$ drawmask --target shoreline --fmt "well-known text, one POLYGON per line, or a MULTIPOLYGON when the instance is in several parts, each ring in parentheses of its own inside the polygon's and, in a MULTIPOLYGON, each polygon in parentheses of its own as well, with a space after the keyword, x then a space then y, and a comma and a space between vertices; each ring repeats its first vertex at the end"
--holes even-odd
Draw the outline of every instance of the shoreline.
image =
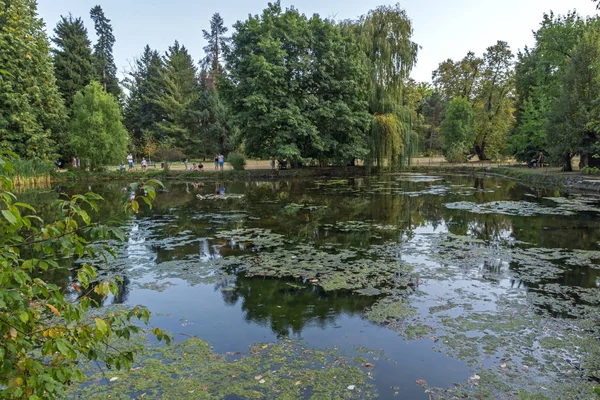
MULTIPOLYGON (((279 170, 261 169, 250 169, 242 171, 227 170, 220 172, 211 171, 193 172, 178 170, 149 170, 145 172, 139 171, 82 172, 65 172, 55 176, 51 183, 87 181, 129 181, 143 179, 204 181, 205 180, 253 180, 262 179, 267 180, 290 179, 324 179, 337 177, 344 178, 356 178, 389 173, 376 171, 372 172, 361 166, 352 167, 312 167, 296 169, 279 170)), ((600 196, 600 177, 585 175, 578 173, 566 173, 546 170, 542 171, 529 169, 524 167, 460 166, 412 165, 396 172, 416 173, 459 174, 466 174, 474 176, 491 176, 515 180, 523 184, 535 187, 559 190, 569 193, 600 196)), ((33 189, 38 185, 32 185, 33 189)))

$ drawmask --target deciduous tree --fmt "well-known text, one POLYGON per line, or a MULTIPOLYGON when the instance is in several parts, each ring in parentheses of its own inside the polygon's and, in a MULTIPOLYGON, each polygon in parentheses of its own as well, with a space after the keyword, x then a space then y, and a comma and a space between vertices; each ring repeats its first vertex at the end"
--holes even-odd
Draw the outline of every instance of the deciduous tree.
POLYGON ((121 109, 115 97, 105 92, 98 82, 93 81, 82 91, 75 94, 70 125, 70 146, 74 152, 92 168, 118 163, 126 158, 129 136, 122 123, 121 109))

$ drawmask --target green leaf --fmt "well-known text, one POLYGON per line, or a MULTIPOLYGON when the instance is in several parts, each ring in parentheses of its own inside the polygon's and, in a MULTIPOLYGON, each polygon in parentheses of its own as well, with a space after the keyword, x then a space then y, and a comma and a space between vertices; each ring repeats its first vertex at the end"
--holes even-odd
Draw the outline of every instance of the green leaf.
POLYGON ((27 323, 29 319, 29 317, 28 313, 23 311, 19 314, 19 318, 23 323, 27 323))
POLYGON ((108 328, 109 330, 108 324, 103 319, 97 318, 95 320, 96 329, 101 333, 105 336, 108 332, 108 328))
POLYGON ((7 221, 12 225, 13 225, 17 224, 17 219, 15 215, 9 210, 2 210, 2 214, 7 221))

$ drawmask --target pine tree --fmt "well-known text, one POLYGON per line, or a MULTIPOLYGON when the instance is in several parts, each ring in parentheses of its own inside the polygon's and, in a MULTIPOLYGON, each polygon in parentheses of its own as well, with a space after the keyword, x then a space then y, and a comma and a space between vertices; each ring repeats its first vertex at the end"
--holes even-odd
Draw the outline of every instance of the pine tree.
POLYGON ((70 15, 67 17, 62 16, 54 31, 56 36, 52 40, 56 47, 53 51, 53 57, 55 73, 59 89, 68 108, 72 105, 74 95, 90 83, 94 77, 93 66, 93 60, 90 40, 88 38, 87 31, 81 18, 74 18, 70 15))
POLYGON ((95 29, 98 39, 97 43, 94 46, 94 56, 95 68, 97 76, 97 80, 101 83, 106 92, 110 93, 120 99, 122 94, 117 76, 117 69, 114 61, 113 52, 113 48, 115 40, 110 20, 106 18, 101 6, 96 6, 90 10, 90 18, 94 21, 95 29))
MULTIPOLYGON (((157 93, 149 93, 150 99, 159 109, 164 118, 155 124, 153 128, 155 139, 162 143, 168 143, 180 147, 188 147, 190 140, 190 131, 185 123, 185 114, 190 104, 194 102, 198 94, 197 72, 192 58, 186 48, 177 42, 169 48, 164 58, 165 68, 162 75, 162 89, 157 93)), ((189 148, 183 150, 194 150, 189 148)))
POLYGON ((58 90, 51 61, 49 43, 45 33, 43 21, 37 16, 37 6, 35 0, 0 0, 0 68, 9 72, 0 76, 0 148, 15 151, 19 156, 47 158, 52 156, 66 117, 63 101, 58 90))
POLYGON ((203 37, 209 43, 203 49, 206 55, 202 62, 203 69, 208 70, 207 83, 209 88, 214 88, 216 77, 223 72, 223 68, 221 64, 221 59, 229 39, 224 36, 227 32, 228 28, 224 26, 224 21, 218 12, 212 16, 210 23, 210 32, 203 30, 203 37))
POLYGON ((126 102, 124 111, 125 119, 125 125, 135 141, 135 144, 141 147, 144 147, 144 137, 150 135, 150 131, 153 126, 164 118, 158 105, 151 100, 155 98, 161 93, 163 84, 162 80, 164 67, 162 59, 157 51, 151 49, 147 44, 142 55, 135 63, 134 70, 130 72, 124 83, 129 91, 129 95, 126 102))

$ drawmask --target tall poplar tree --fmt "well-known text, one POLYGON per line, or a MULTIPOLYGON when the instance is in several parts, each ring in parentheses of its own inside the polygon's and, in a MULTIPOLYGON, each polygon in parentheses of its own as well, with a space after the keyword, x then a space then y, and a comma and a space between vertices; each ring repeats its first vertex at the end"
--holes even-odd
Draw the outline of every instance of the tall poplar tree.
POLYGON ((90 16, 94 23, 96 34, 98 38, 97 42, 94 46, 94 61, 97 78, 105 90, 107 92, 120 99, 122 97, 122 93, 117 76, 117 68, 114 61, 113 48, 116 40, 113 34, 113 29, 109 19, 105 15, 100 5, 91 8, 90 16))
POLYGON ((93 59, 90 41, 85 27, 81 18, 73 18, 71 14, 67 17, 62 16, 54 31, 55 35, 51 40, 56 46, 53 50, 53 58, 55 74, 58 87, 68 108, 72 105, 74 95, 88 85, 94 79, 93 59))
POLYGON ((0 67, 9 73, 0 75, 0 149, 13 151, 24 157, 47 158, 53 155, 57 141, 61 141, 60 133, 66 118, 64 104, 57 87, 50 55, 49 43, 45 33, 43 21, 38 17, 36 0, 0 0, 0 67))

